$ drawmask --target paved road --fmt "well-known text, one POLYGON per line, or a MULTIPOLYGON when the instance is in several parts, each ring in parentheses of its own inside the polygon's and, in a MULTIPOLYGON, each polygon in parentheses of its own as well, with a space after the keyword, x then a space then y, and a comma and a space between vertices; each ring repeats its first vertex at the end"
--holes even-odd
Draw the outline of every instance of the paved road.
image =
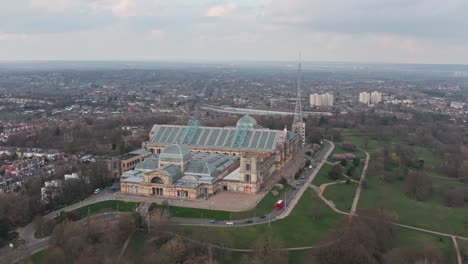
POLYGON ((451 237, 457 254, 457 263, 459 264, 463 264, 463 260, 459 249, 458 243, 456 237, 453 236, 451 237))
POLYGON ((362 173, 360 179, 354 198, 352 206, 351 211, 350 210, 351 215, 355 215, 355 211, 356 211, 362 188, 362 183, 365 179, 367 173, 368 165, 370 158, 370 157, 369 153, 363 150, 362 151, 366 154, 366 158, 362 173))

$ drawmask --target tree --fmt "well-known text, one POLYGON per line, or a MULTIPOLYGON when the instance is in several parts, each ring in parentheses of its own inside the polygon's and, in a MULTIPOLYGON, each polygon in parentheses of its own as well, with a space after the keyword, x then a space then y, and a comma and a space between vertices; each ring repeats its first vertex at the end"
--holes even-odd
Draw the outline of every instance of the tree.
POLYGON ((355 173, 356 169, 355 167, 350 167, 346 170, 348 171, 346 172, 348 176, 353 177, 355 177, 355 173))
POLYGON ((389 212, 379 209, 373 209, 369 210, 361 210, 358 214, 364 217, 356 217, 349 219, 343 220, 339 223, 333 236, 322 243, 327 243, 330 241, 336 241, 332 246, 324 247, 319 250, 316 258, 318 263, 323 264, 348 263, 358 264, 378 264, 384 253, 389 249, 392 238, 393 228, 391 223, 392 219, 389 212))
POLYGON ((359 167, 361 162, 361 160, 360 159, 356 157, 356 158, 353 159, 353 163, 354 167, 359 167))
POLYGON ((424 173, 420 172, 411 172, 407 177, 405 183, 406 193, 411 199, 420 200, 426 200, 431 196, 432 192, 432 181, 430 177, 424 173))
POLYGON ((32 217, 30 210, 29 203, 30 205, 30 199, 26 196, 22 194, 11 193, 9 194, 0 194, 0 216, 8 219, 11 225, 15 226, 23 224, 28 223, 32 217))
POLYGON ((35 229, 38 233, 39 236, 44 237, 44 217, 43 219, 42 215, 36 215, 33 220, 33 222, 35 229))
POLYGON ((343 170, 342 166, 339 164, 337 164, 333 166, 331 171, 330 171, 328 175, 330 179, 334 180, 338 180, 342 176, 343 170))
POLYGON ((342 148, 345 150, 354 152, 357 148, 357 147, 354 143, 347 141, 346 141, 342 143, 342 148))
POLYGON ((10 228, 10 224, 8 219, 6 218, 0 218, 0 246, 4 244, 4 242, 8 241, 10 228))
POLYGON ((340 162, 341 166, 346 167, 347 165, 347 160, 346 159, 342 159, 340 162))

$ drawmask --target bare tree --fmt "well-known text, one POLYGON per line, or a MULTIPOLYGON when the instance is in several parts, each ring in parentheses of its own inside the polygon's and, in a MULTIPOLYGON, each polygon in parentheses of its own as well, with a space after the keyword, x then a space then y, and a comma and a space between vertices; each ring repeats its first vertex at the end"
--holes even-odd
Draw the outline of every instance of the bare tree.
POLYGON ((412 199, 419 200, 426 200, 431 196, 432 192, 432 181, 430 177, 424 173, 420 172, 411 172, 407 177, 405 183, 406 194, 412 199))

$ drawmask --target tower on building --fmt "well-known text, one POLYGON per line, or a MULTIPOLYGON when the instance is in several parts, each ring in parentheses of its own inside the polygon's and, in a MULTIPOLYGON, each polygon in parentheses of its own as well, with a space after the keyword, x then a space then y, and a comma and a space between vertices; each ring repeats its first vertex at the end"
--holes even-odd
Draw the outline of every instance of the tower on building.
POLYGON ((296 133, 300 138, 300 139, 302 146, 305 146, 305 123, 303 119, 302 107, 301 102, 301 83, 302 79, 301 64, 301 56, 299 53, 298 74, 298 80, 297 84, 298 86, 295 110, 294 118, 292 126, 292 131, 296 133))

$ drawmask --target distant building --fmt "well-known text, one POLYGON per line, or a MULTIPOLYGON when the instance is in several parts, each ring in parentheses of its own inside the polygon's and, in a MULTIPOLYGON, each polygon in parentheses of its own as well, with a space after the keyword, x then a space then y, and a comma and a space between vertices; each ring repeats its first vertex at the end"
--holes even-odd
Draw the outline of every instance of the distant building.
POLYGON ((365 104, 369 104, 370 102, 370 94, 366 92, 360 92, 359 95, 359 102, 365 104))
POLYGON ((365 92, 360 92, 359 95, 359 102, 365 104, 376 104, 382 102, 382 93, 376 91, 371 93, 365 92))
POLYGON ((372 104, 376 104, 382 102, 382 93, 378 92, 372 92, 370 96, 370 101, 372 104))
POLYGON ((65 181, 69 179, 79 179, 79 175, 76 173, 73 173, 69 174, 65 174, 64 177, 65 181))
POLYGON ((324 94, 319 94, 315 93, 310 95, 310 106, 333 106, 333 102, 334 98, 333 99, 333 94, 326 93, 324 94))
POLYGON ((51 180, 53 181, 48 181, 44 182, 44 187, 41 188, 41 199, 42 203, 46 204, 51 202, 54 199, 59 196, 62 190, 62 180, 51 180))
POLYGON ((465 104, 462 102, 451 102, 450 105, 450 107, 457 109, 463 109, 465 104))

